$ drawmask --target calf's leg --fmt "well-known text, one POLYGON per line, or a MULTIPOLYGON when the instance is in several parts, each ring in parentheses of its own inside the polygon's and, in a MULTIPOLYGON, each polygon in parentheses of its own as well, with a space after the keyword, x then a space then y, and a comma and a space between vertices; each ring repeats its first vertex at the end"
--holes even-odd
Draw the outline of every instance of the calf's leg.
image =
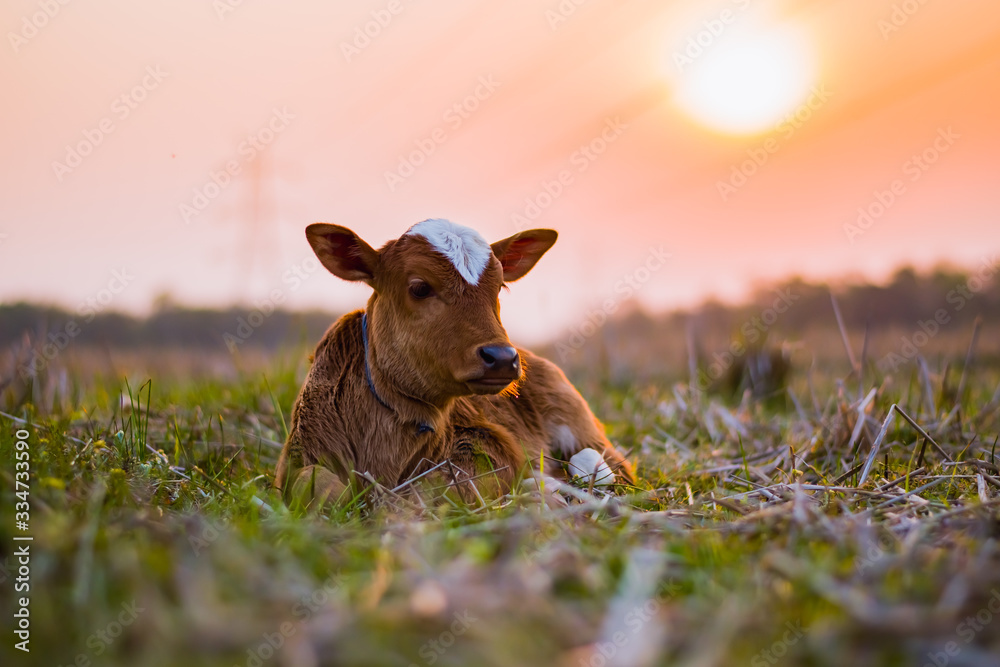
POLYGON ((325 467, 317 464, 304 467, 295 472, 294 479, 287 483, 283 492, 286 505, 293 507, 299 505, 312 509, 319 510, 328 505, 332 505, 343 501, 347 496, 347 485, 342 482, 339 477, 325 467))

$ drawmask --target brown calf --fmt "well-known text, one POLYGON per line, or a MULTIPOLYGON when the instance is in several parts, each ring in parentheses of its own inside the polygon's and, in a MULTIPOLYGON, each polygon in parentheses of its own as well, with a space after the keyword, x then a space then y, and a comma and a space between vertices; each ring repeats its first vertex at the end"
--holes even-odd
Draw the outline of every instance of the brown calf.
POLYGON ((578 392, 555 365, 525 350, 512 347, 500 320, 498 295, 502 286, 525 275, 557 239, 553 230, 529 230, 489 245, 476 231, 442 220, 426 220, 376 251, 347 227, 315 223, 306 229, 307 238, 322 264, 341 279, 366 282, 374 291, 365 310, 346 314, 329 329, 315 350, 313 364, 294 406, 289 435, 278 464, 275 482, 287 501, 322 504, 345 495, 357 473, 366 472, 390 488, 448 458, 464 479, 479 476, 475 484, 493 494, 508 492, 515 480, 545 453, 547 473, 561 468, 559 463, 587 448, 596 449, 626 483, 635 483, 631 466, 605 437, 603 429, 578 392))

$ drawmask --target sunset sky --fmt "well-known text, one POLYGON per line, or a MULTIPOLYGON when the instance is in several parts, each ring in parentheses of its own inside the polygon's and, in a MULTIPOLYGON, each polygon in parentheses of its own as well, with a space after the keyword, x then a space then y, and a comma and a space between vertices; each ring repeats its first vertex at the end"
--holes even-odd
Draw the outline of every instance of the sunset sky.
POLYGON ((552 338, 609 298, 624 304, 623 278, 639 281, 630 298, 651 309, 691 305, 711 295, 735 300, 756 284, 795 273, 814 279, 854 275, 880 280, 905 262, 924 268, 945 261, 972 268, 1000 251, 1000 4, 994 1, 840 0, 733 1, 566 0, 305 2, 128 0, 7 0, 1 8, 0 86, 4 93, 0 131, 0 299, 57 303, 73 310, 111 285, 118 291, 106 308, 145 313, 159 294, 194 305, 254 304, 279 293, 284 307, 344 310, 362 305, 370 291, 314 269, 303 229, 314 221, 350 226, 376 247, 425 218, 441 217, 474 227, 492 242, 529 225, 557 229, 561 239, 533 271, 503 297, 504 319, 514 339, 529 342, 552 338), (652 255, 671 254, 656 271, 644 269, 652 255))

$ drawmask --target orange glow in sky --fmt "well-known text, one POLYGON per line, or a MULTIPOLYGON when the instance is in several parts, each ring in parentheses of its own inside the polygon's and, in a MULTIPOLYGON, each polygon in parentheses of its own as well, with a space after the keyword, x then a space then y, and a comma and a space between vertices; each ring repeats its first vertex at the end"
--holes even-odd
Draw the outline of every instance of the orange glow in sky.
POLYGON ((466 0, 262 3, 105 0, 99 3, 10 0, 1 7, 0 85, 4 93, 0 131, 0 299, 55 302, 75 310, 113 283, 119 288, 107 307, 145 313, 159 294, 198 305, 258 304, 280 295, 282 306, 342 310, 363 305, 368 291, 317 270, 304 236, 305 225, 322 220, 352 227, 376 247, 424 218, 443 217, 474 227, 494 241, 529 225, 558 229, 561 239, 534 271, 504 296, 504 320, 515 340, 532 342, 554 337, 611 297, 624 276, 645 278, 629 298, 649 308, 687 306, 713 295, 734 300, 758 283, 796 273, 813 279, 858 274, 879 280, 904 262, 926 267, 944 260, 973 267, 999 249, 1000 4, 984 2, 923 3, 876 0, 731 0, 664 3, 644 0, 470 2, 466 0), (668 253, 655 272, 640 268, 668 253))
POLYGON ((802 35, 777 31, 761 36, 720 45, 688 74, 677 85, 676 98, 679 106, 707 125, 736 134, 754 134, 770 130, 806 99, 814 82, 808 47, 802 35))

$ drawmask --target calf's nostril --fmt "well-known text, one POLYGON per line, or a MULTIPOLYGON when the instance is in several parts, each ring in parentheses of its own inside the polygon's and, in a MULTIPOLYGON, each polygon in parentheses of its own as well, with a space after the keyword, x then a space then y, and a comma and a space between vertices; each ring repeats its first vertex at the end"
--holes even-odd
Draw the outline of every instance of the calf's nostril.
POLYGON ((497 370, 512 369, 517 370, 519 367, 519 357, 515 348, 504 346, 487 346, 479 349, 479 355, 489 370, 497 370))

